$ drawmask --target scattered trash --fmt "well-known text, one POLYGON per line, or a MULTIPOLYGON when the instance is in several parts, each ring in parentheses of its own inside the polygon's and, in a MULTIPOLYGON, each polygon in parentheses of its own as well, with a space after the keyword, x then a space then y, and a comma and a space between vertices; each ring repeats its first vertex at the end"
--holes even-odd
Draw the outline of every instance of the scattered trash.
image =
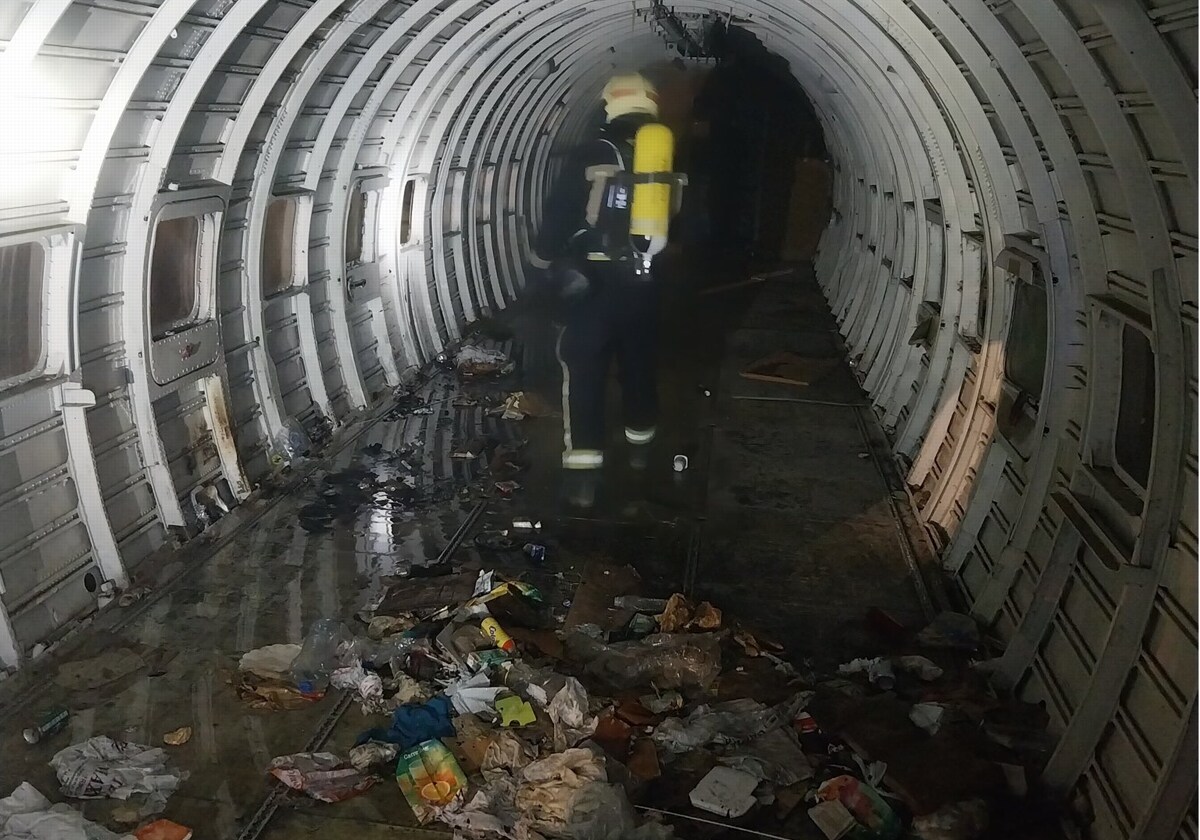
POLYGON ((413 628, 418 623, 416 617, 409 613, 403 613, 393 616, 376 616, 370 619, 366 632, 369 639, 380 640, 392 635, 404 632, 413 628))
POLYGON ((488 676, 484 671, 450 684, 445 690, 458 714, 482 714, 492 715, 496 710, 496 701, 498 694, 504 690, 502 687, 492 687, 488 676))
POLYGON ((678 473, 681 473, 687 470, 689 466, 689 460, 687 456, 682 454, 674 455, 673 462, 673 470, 678 473))
POLYGON ((821 802, 809 809, 808 814, 828 840, 837 840, 844 837, 856 828, 858 824, 854 817, 839 800, 831 800, 821 802))
POLYGON ((280 463, 286 462, 290 464, 311 454, 313 450, 312 442, 299 421, 292 417, 288 417, 274 436, 272 440, 272 448, 274 456, 278 458, 280 463))
POLYGON ((332 753, 299 753, 274 758, 267 769, 269 773, 291 789, 303 792, 313 799, 329 803, 340 802, 354 797, 370 789, 377 781, 376 777, 365 775, 357 769, 348 765, 332 753))
POLYGON ((578 744, 596 731, 597 719, 588 715, 588 695, 581 683, 573 677, 567 679, 565 684, 555 695, 545 709, 554 726, 553 741, 555 750, 560 752, 578 744))
POLYGON ((155 820, 132 833, 139 840, 192 840, 192 829, 169 820, 155 820))
POLYGON ((237 695, 252 708, 270 710, 291 710, 303 708, 314 702, 319 701, 324 695, 324 691, 305 692, 288 681, 264 678, 251 672, 239 672, 234 685, 237 695))
POLYGON ((317 619, 311 626, 302 647, 289 668, 294 683, 304 694, 324 689, 328 683, 330 676, 339 665, 339 648, 351 642, 352 638, 343 624, 331 619, 317 619))
POLYGON ((398 707, 393 711, 391 726, 387 729, 371 729, 361 735, 356 741, 356 745, 374 741, 396 744, 402 749, 406 749, 422 742, 437 738, 454 736, 455 730, 450 720, 451 700, 444 696, 437 696, 423 704, 409 704, 398 707))
POLYGON ((653 732, 652 739, 669 753, 682 754, 713 744, 728 745, 743 743, 793 720, 798 706, 806 700, 804 692, 777 708, 768 707, 752 699, 743 698, 697 708, 685 718, 668 718, 653 732))
POLYGON ((639 702, 650 712, 656 714, 662 714, 683 708, 683 697, 676 691, 669 691, 659 695, 644 695, 639 698, 639 702))
POLYGON ((707 601, 695 606, 682 594, 675 593, 667 602, 658 618, 659 626, 663 633, 675 633, 683 631, 712 630, 720 628, 722 620, 722 612, 707 601))
POLYGON ((504 420, 519 421, 529 417, 539 418, 551 415, 554 411, 542 398, 532 392, 519 391, 509 395, 501 405, 488 411, 488 415, 499 416, 504 420))
POLYGON ((65 728, 69 720, 70 714, 66 708, 52 708, 41 715, 35 725, 23 731, 23 738, 30 745, 36 744, 65 728))
POLYGON ((351 748, 349 755, 350 764, 361 773, 366 773, 373 768, 389 764, 397 758, 400 749, 396 744, 375 742, 371 741, 351 748))
POLYGON ((257 675, 269 679, 286 679, 290 677, 292 664, 301 651, 301 646, 294 644, 275 644, 262 647, 246 652, 239 661, 239 670, 257 675))
POLYGON ((847 675, 866 672, 869 682, 883 690, 891 690, 895 684, 895 678, 892 666, 890 661, 880 657, 871 659, 859 658, 838 667, 838 674, 847 675))
POLYGON ((982 799, 976 798, 946 805, 932 814, 914 817, 911 831, 912 836, 921 840, 975 840, 983 835, 989 824, 988 804, 982 799))
POLYGON ((713 768, 689 794, 689 799, 692 805, 702 810, 730 818, 741 817, 757 803, 753 793, 759 783, 759 779, 747 773, 727 767, 720 766, 713 768))
POLYGON ((397 784, 417 819, 423 825, 430 821, 440 809, 450 805, 467 787, 467 779, 449 749, 440 740, 428 740, 405 751, 399 756, 396 772, 397 784))
POLYGON ((510 496, 523 487, 516 481, 507 480, 494 483, 495 490, 503 496, 510 496))
POLYGON ((902 824, 893 811, 873 788, 852 776, 842 775, 826 781, 818 788, 817 797, 825 801, 837 801, 845 807, 864 831, 857 832, 855 836, 871 840, 896 840, 904 830, 902 824))
POLYGON ((532 762, 537 756, 536 750, 519 737, 506 731, 500 733, 489 742, 484 755, 480 762, 480 769, 485 778, 495 777, 499 770, 510 774, 518 772, 532 762))
POLYGON ((59 751, 50 761, 59 781, 64 796, 81 799, 113 798, 124 800, 135 794, 149 794, 148 803, 153 813, 164 808, 167 799, 183 780, 184 775, 168 767, 166 754, 163 749, 114 740, 106 736, 97 736, 59 751))
POLYGON ((171 746, 181 746, 187 743, 191 739, 193 732, 192 726, 183 726, 164 734, 163 739, 164 744, 171 746))
POLYGON ((494 618, 488 617, 481 622, 481 628, 484 635, 489 640, 498 648, 508 653, 514 652, 516 648, 516 643, 512 638, 494 618))
POLYGON ((193 835, 192 829, 169 820, 159 819, 144 826, 135 832, 136 840, 190 840, 193 835))
POLYGON ((515 696, 498 699, 495 705, 496 711, 500 717, 500 724, 504 727, 518 727, 530 725, 536 722, 536 715, 528 701, 515 696))
POLYGON ((733 750, 719 759, 722 764, 742 771, 754 776, 761 781, 770 782, 780 787, 787 787, 812 778, 814 772, 795 735, 787 727, 780 727, 761 734, 748 743, 733 750))
POLYGON ((127 608, 132 606, 150 594, 151 590, 147 587, 136 587, 123 592, 117 599, 117 603, 120 608, 127 608))
POLYGON ((924 646, 934 648, 950 648, 969 651, 974 650, 980 645, 981 639, 978 626, 970 615, 947 611, 941 613, 917 635, 917 642, 924 646))
POLYGON ((946 712, 945 706, 937 703, 917 703, 912 706, 909 713, 910 720, 920 728, 932 735, 936 734, 939 730, 946 712))
POLYGON ((6 797, 0 800, 0 836, 6 840, 121 840, 129 835, 119 835, 84 818, 80 812, 63 803, 53 804, 28 782, 22 782, 6 797))
POLYGON ((720 642, 715 634, 657 634, 638 640, 607 645, 583 633, 573 632, 566 639, 568 657, 585 665, 587 673, 616 690, 653 686, 660 689, 708 688, 720 673, 720 642))
POLYGON ((546 546, 544 545, 531 543, 524 546, 523 551, 534 563, 539 565, 545 561, 546 555, 546 546))
POLYGON ((506 354, 499 350, 487 349, 477 345, 465 345, 454 355, 454 365, 460 375, 466 377, 478 377, 498 374, 505 375, 515 369, 515 365, 511 362, 506 354))
POLYGON ((543 524, 539 521, 535 521, 527 518, 522 519, 514 519, 511 527, 515 530, 527 531, 536 530, 541 530, 543 524))

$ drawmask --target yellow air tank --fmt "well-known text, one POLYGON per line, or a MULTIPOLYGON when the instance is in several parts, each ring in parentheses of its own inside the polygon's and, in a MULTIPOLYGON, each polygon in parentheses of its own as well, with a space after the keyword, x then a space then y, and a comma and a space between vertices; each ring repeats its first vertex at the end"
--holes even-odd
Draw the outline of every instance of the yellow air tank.
POLYGON ((639 129, 635 138, 633 168, 635 179, 631 208, 630 225, 630 235, 652 238, 668 236, 672 202, 672 184, 668 178, 673 169, 674 138, 670 129, 661 123, 649 123, 639 129), (651 174, 662 175, 663 181, 639 182, 637 177, 651 174))

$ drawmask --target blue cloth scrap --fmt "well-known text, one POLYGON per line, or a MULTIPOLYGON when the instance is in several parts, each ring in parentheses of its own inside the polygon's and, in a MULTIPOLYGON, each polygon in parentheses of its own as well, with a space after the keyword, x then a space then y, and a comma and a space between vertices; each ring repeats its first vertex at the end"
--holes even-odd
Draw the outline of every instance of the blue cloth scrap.
POLYGON ((453 736, 457 733, 450 719, 452 708, 451 700, 442 694, 423 704, 408 704, 395 708, 390 729, 375 728, 363 733, 356 741, 356 746, 372 741, 391 743, 406 749, 428 740, 453 736))

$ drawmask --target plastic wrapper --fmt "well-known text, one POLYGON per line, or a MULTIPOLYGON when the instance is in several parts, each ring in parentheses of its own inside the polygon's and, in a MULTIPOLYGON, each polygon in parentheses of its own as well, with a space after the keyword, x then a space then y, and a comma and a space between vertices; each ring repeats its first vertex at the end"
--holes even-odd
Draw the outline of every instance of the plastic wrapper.
POLYGON ((81 813, 65 804, 53 804, 35 788, 27 782, 23 782, 7 797, 0 799, 0 836, 6 840, 133 840, 129 835, 119 835, 84 818, 81 813))
POLYGON ((111 798, 123 800, 137 794, 149 794, 152 802, 162 805, 183 780, 183 775, 167 766, 167 755, 164 749, 125 742, 119 742, 105 736, 99 736, 66 748, 57 753, 49 762, 55 771, 65 796, 82 799, 111 798))
POLYGON ((284 461, 291 463, 298 459, 310 456, 313 449, 313 444, 301 424, 294 418, 288 417, 273 438, 272 444, 273 452, 284 461))
POLYGON ((839 801, 851 814, 860 827, 851 835, 858 840, 894 840, 901 835, 903 828, 901 821, 876 791, 870 786, 852 776, 842 775, 824 782, 818 790, 817 798, 824 801, 839 801))
POLYGON ((365 775, 353 767, 349 766, 333 753, 298 753, 274 758, 268 768, 268 772, 288 787, 302 792, 319 801, 332 803, 343 801, 363 793, 375 784, 376 779, 365 775))
POLYGON ((400 751, 398 746, 394 744, 369 742, 352 748, 349 753, 349 759, 352 766, 360 772, 367 773, 371 768, 391 763, 396 759, 400 751))
POLYGON ((567 657, 571 660, 584 663, 588 673, 615 690, 653 686, 661 690, 688 688, 707 689, 720 673, 720 637, 714 634, 657 634, 638 640, 607 645, 580 633, 572 633, 566 640, 567 657))
POLYGON ((667 718, 651 735, 656 744, 671 753, 682 754, 710 745, 729 745, 747 742, 761 734, 780 726, 785 720, 778 711, 747 698, 717 704, 711 707, 700 706, 685 718, 667 718))
POLYGON ((798 741, 790 727, 779 727, 757 737, 718 760, 722 764, 737 769, 780 787, 787 787, 813 777, 813 770, 798 741))
POLYGON ((547 713, 553 723, 553 740, 555 752, 560 752, 574 746, 595 733, 598 719, 588 715, 588 694, 580 682, 573 677, 567 679, 565 685, 554 697, 547 706, 547 713))
POLYGON ((536 749, 511 732, 501 731, 488 745, 479 769, 487 780, 499 773, 515 774, 531 763, 536 757, 536 749))
POLYGON ((529 765, 521 772, 515 806, 540 830, 554 831, 566 825, 571 808, 571 801, 574 793, 589 783, 606 782, 607 776, 603 759, 588 749, 576 748, 553 754, 529 765))

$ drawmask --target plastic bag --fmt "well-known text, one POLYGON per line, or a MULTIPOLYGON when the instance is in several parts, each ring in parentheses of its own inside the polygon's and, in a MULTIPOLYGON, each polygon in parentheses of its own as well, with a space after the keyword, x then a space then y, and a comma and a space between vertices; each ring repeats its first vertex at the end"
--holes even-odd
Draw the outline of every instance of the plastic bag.
POLYGON ((353 747, 349 753, 349 759, 352 766, 357 770, 364 773, 374 766, 387 764, 395 760, 399 752, 399 747, 394 744, 370 742, 353 747))
POLYGON ((268 772, 288 787, 305 793, 313 799, 331 803, 343 801, 358 795, 371 788, 377 780, 373 777, 363 775, 359 770, 348 766, 333 753, 298 753, 274 758, 268 767, 268 772))
POLYGON ((125 742, 119 742, 105 736, 98 736, 63 749, 51 759, 50 764, 55 770, 64 795, 72 798, 85 799, 112 798, 124 800, 135 794, 149 794, 165 805, 166 798, 182 783, 183 775, 167 767, 167 754, 163 749, 125 742))
POLYGON ((554 831, 565 825, 569 815, 573 793, 588 783, 605 782, 607 776, 603 760, 588 749, 576 748, 553 754, 529 765, 521 772, 515 806, 540 830, 554 831))
POLYGON ((294 418, 289 417, 284 421, 282 426, 276 433, 272 441, 273 452, 283 461, 291 463, 300 458, 308 457, 312 453, 313 445, 302 425, 294 418))
POLYGON ((129 840, 130 835, 119 835, 86 819, 76 810, 65 804, 53 804, 35 788, 27 782, 23 782, 7 797, 0 799, 0 836, 8 840, 129 840))
POLYGON ((585 663, 587 672, 617 691, 652 685, 661 690, 688 688, 707 689, 720 672, 720 637, 714 634, 657 634, 638 640, 608 645, 579 633, 574 633, 565 640, 568 658, 585 663))
POLYGON ((778 711, 748 698, 744 698, 717 704, 711 707, 700 706, 685 718, 668 718, 652 733, 652 739, 661 747, 674 754, 683 754, 711 744, 735 744, 745 742, 781 725, 786 719, 778 711))
POLYGON ((554 697, 547 706, 547 713, 553 723, 553 740, 555 752, 560 752, 574 746, 596 732, 597 719, 588 715, 588 695, 581 683, 573 677, 566 679, 566 684, 554 697))
POLYGON ((797 739, 790 727, 779 727, 757 737, 734 752, 719 759, 720 763, 753 775, 761 781, 769 782, 780 787, 787 787, 811 778, 814 772, 797 739))
POLYGON ((481 772, 485 778, 490 778, 498 773, 517 773, 533 761, 536 757, 536 749, 511 732, 501 731, 491 742, 487 748, 480 766, 481 772))

